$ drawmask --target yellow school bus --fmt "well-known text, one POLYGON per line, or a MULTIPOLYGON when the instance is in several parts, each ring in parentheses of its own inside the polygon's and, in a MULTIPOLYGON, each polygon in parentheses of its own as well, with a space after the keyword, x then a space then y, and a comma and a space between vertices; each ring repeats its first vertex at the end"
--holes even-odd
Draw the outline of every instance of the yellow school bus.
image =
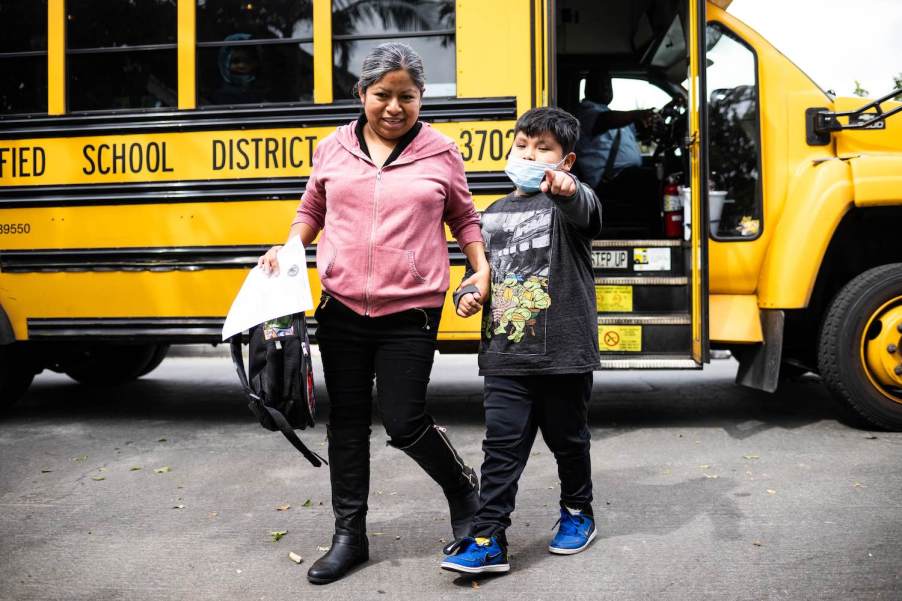
MULTIPOLYGON (((728 13, 729 0, 419 0, 140 0, 131 3, 84 0, 39 0, 0 4, 0 328, 0 396, 5 404, 23 395, 35 373, 48 367, 89 383, 121 381, 143 376, 159 364, 171 343, 217 343, 225 314, 248 269, 266 248, 282 241, 311 169, 312 152, 322 138, 360 113, 351 91, 361 59, 376 43, 405 40, 423 56, 429 81, 421 117, 458 142, 478 210, 512 189, 503 171, 516 117, 530 107, 553 104, 577 113, 587 98, 587 82, 605 72, 614 91, 609 109, 656 108, 655 126, 638 133, 639 161, 629 185, 600 188, 606 228, 594 245, 601 369, 699 369, 714 349, 730 349, 739 360, 738 383, 772 392, 784 376, 812 370, 872 426, 902 428, 902 270, 902 119, 890 119, 902 106, 886 97, 872 102, 825 93, 765 39, 728 13), (663 218, 683 220, 682 230, 664 227, 663 218)), ((473 352, 480 323, 456 317, 447 300, 438 341, 442 351, 473 352)), ((464 255, 451 246, 452 283, 464 273, 464 255)))

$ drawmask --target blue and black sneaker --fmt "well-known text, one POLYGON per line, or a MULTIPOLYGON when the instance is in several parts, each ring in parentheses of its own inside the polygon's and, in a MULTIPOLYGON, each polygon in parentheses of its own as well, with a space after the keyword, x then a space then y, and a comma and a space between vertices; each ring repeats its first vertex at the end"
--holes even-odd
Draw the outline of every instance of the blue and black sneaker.
POLYGON ((478 537, 467 537, 448 547, 450 554, 445 557, 441 564, 441 568, 451 571, 469 574, 509 572, 510 568, 508 561, 506 548, 494 536, 490 538, 478 537))
POLYGON ((561 507, 561 516, 558 522, 561 526, 549 545, 549 549, 551 553, 567 555, 581 552, 590 544, 597 534, 594 517, 579 510, 570 509, 566 507, 561 507))

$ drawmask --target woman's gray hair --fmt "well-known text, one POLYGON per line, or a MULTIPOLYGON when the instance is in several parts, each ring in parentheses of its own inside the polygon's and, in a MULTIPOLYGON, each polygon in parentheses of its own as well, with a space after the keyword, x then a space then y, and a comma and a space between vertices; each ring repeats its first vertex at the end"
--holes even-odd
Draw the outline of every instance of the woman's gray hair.
POLYGON ((380 80, 389 72, 402 69, 407 72, 422 95, 425 90, 425 75, 422 59, 409 45, 399 42, 388 42, 375 47, 363 60, 360 76, 356 86, 357 93, 365 92, 367 88, 380 80))

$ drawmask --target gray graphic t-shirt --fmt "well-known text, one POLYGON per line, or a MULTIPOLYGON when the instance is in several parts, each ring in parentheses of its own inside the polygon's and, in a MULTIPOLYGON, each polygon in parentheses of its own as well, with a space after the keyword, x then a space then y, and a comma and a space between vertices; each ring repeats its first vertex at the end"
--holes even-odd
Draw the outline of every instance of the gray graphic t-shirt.
POLYGON ((529 196, 517 196, 513 193, 493 203, 482 215, 482 230, 492 274, 490 299, 483 308, 482 337, 479 356, 480 375, 514 375, 579 373, 593 370, 598 364, 597 320, 591 258, 591 241, 601 230, 601 206, 594 193, 586 185, 579 185, 577 193, 571 198, 554 197, 540 192, 529 196))

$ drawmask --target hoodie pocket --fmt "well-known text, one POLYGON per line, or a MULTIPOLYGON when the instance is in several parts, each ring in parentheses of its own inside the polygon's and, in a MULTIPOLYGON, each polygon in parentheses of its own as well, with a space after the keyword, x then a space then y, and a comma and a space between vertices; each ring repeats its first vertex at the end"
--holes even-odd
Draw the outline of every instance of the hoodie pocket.
POLYGON ((367 273, 367 247, 363 245, 352 245, 339 248, 327 243, 318 248, 317 263, 318 271, 323 288, 331 292, 356 300, 361 300, 363 296, 367 273))
POLYGON ((375 250, 374 263, 375 276, 379 287, 377 294, 387 300, 401 298, 422 292, 429 288, 428 280, 417 268, 415 251, 376 246, 375 250))

